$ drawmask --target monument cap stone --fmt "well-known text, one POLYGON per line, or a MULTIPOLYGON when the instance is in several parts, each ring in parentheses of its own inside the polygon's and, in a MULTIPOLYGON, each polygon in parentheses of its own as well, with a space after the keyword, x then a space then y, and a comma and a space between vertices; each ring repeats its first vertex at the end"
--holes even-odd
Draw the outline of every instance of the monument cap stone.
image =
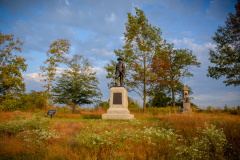
POLYGON ((184 84, 184 86, 182 90, 189 90, 186 86, 186 84, 184 84))

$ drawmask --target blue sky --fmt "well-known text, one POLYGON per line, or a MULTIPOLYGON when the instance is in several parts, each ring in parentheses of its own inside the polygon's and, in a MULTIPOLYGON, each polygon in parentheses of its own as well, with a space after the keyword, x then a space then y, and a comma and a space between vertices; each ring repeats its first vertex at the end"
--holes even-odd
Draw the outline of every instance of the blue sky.
MULTIPOLYGON (((170 43, 174 43, 176 48, 189 48, 202 64, 200 68, 192 67, 192 71, 194 77, 182 79, 183 83, 188 85, 192 88, 194 100, 191 101, 203 108, 210 105, 215 107, 218 106, 222 107, 226 104, 231 107, 240 105, 240 87, 228 86, 227 88, 223 82, 224 76, 218 80, 206 77, 208 66, 214 66, 209 61, 209 49, 214 49, 216 45, 211 38, 218 27, 224 25, 229 12, 235 13, 234 5, 236 4, 237 0, 135 0, 40 0, 0 0, 0 29, 3 34, 12 34, 24 42, 21 53, 15 53, 25 58, 28 65, 27 72, 22 73, 25 79, 27 92, 34 90, 39 91, 44 89, 41 86, 40 77, 38 77, 39 67, 46 58, 46 52, 53 41, 59 38, 64 38, 69 40, 71 44, 71 54, 78 53, 89 59, 89 62, 93 65, 98 77, 100 83, 99 86, 103 95, 102 100, 109 100, 110 92, 106 84, 111 80, 105 79, 106 73, 103 67, 113 59, 117 59, 113 51, 122 47, 124 43, 123 38, 123 34, 125 31, 125 23, 127 20, 127 13, 135 13, 134 7, 138 7, 144 11, 150 23, 162 29, 162 38, 167 40, 170 43)), ((129 97, 137 101, 142 105, 142 99, 135 93, 128 93, 129 97)))

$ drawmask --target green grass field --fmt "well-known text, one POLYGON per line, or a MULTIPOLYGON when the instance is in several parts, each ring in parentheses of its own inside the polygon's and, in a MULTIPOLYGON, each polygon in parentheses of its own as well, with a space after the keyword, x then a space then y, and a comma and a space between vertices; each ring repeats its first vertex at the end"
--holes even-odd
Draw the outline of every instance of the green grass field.
POLYGON ((193 113, 189 115, 179 114, 166 111, 167 114, 160 114, 155 111, 148 112, 144 114, 139 111, 130 112, 137 117, 133 120, 101 120, 101 115, 104 111, 97 111, 83 111, 77 114, 63 113, 57 113, 52 120, 46 116, 46 111, 41 111, 38 113, 16 112, 0 112, 0 155, 1 159, 74 159, 114 159, 118 160, 123 159, 215 159, 240 159, 240 116, 226 113, 193 113))

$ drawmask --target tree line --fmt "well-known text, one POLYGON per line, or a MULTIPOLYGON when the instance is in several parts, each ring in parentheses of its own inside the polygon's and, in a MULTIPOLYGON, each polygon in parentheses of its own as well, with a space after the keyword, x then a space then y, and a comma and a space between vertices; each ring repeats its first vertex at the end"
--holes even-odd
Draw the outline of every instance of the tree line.
MULTIPOLYGON (((52 42, 46 52, 47 58, 40 67, 40 76, 43 82, 42 87, 47 89, 39 92, 32 91, 28 94, 25 93, 25 85, 23 82, 22 72, 27 70, 26 60, 17 55, 13 55, 13 51, 20 51, 23 44, 19 39, 15 39, 13 34, 9 35, 3 34, 0 30, 0 102, 3 110, 11 110, 24 108, 29 103, 33 103, 35 107, 42 108, 49 105, 49 100, 54 103, 67 104, 73 106, 73 111, 76 105, 89 104, 96 103, 100 106, 107 106, 108 102, 101 102, 102 95, 100 90, 97 85, 99 84, 96 72, 93 72, 93 67, 83 55, 75 54, 71 58, 67 58, 70 46, 70 42, 65 39, 59 39, 52 42), (65 64, 68 68, 64 68, 60 76, 56 76, 57 69, 61 64, 65 64), (56 81, 55 85, 52 84, 56 81)), ((182 79, 185 77, 192 77, 191 68, 193 66, 200 67, 201 63, 197 61, 197 58, 190 49, 174 48, 174 44, 167 43, 162 37, 162 33, 161 29, 149 24, 145 14, 141 9, 135 8, 137 14, 128 13, 128 19, 126 23, 126 31, 124 35, 125 44, 123 45, 122 49, 114 50, 115 55, 122 58, 126 66, 126 73, 124 79, 124 86, 130 92, 135 92, 143 99, 143 112, 148 106, 163 107, 169 105, 175 106, 180 104, 181 100, 181 96, 176 100, 175 95, 180 94, 183 87, 182 79), (147 103, 147 96, 149 99, 147 103)), ((209 67, 207 76, 217 79, 222 76, 226 76, 227 81, 223 81, 228 85, 239 86, 240 61, 239 50, 239 18, 240 14, 239 10, 240 4, 239 0, 235 6, 237 12, 236 15, 230 13, 226 23, 226 27, 219 27, 213 39, 218 45, 216 51, 210 50, 210 62, 217 65, 214 67, 209 67)), ((110 60, 111 62, 104 67, 107 72, 106 78, 112 80, 107 84, 110 89, 114 84, 116 60, 110 60)), ((191 87, 187 86, 189 89, 189 94, 193 93, 191 87)), ((137 105, 131 100, 133 106, 137 105)))
POLYGON ((39 75, 42 79, 43 82, 42 87, 47 89, 46 90, 38 92, 32 90, 29 94, 24 93, 26 91, 24 80, 21 72, 26 71, 27 67, 26 60, 18 56, 13 56, 12 53, 13 50, 21 51, 21 46, 24 44, 19 39, 15 40, 13 34, 9 35, 5 35, 0 32, 1 40, 1 51, 0 86, 1 93, 0 94, 0 101, 3 111, 22 109, 43 108, 49 105, 49 99, 54 103, 72 105, 74 111, 76 105, 87 104, 91 104, 94 102, 98 102, 102 95, 98 86, 98 79, 95 72, 91 71, 93 67, 89 64, 88 60, 81 55, 77 54, 74 54, 71 59, 66 58, 66 55, 69 54, 69 50, 70 44, 68 40, 64 39, 59 39, 50 44, 49 49, 46 53, 47 58, 40 67, 41 72, 39 75), (57 69, 61 64, 65 64, 69 68, 65 68, 60 75, 56 77, 57 69), (57 81, 55 85, 53 85, 53 81, 57 81))

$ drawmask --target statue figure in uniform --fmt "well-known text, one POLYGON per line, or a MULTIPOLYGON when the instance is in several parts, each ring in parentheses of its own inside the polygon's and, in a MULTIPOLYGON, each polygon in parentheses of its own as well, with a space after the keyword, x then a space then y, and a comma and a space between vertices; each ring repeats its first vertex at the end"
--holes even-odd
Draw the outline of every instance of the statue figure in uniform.
POLYGON ((119 63, 116 64, 116 68, 115 75, 116 75, 115 80, 115 86, 117 86, 119 76, 120 78, 120 86, 123 86, 123 78, 125 74, 125 66, 123 62, 122 64, 122 58, 118 57, 120 58, 117 59, 119 63))

